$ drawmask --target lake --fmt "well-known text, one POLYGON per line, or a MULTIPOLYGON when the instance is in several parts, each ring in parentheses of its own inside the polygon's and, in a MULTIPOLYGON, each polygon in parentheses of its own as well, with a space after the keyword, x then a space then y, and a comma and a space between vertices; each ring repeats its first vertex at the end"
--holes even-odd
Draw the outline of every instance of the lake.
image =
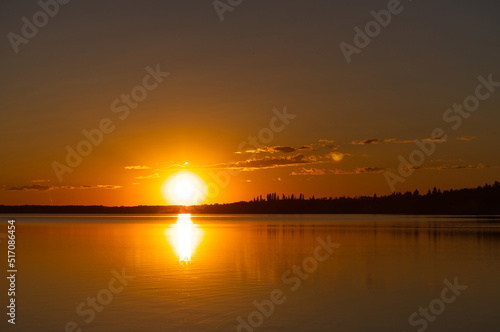
MULTIPOLYGON (((0 283, 3 301, 2 331, 210 331, 346 331, 467 331, 498 332, 500 325, 500 225, 498 218, 478 217, 360 215, 263 215, 67 216, 3 215, 0 232, 6 234, 8 219, 16 219, 16 325, 7 324, 8 284, 6 277, 0 283)), ((7 240, 1 238, 2 271, 6 272, 7 240)))

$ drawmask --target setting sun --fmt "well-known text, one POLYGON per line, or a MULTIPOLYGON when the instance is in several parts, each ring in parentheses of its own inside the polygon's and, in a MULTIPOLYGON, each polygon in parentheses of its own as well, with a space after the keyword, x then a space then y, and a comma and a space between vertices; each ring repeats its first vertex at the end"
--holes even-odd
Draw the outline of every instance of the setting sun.
POLYGON ((163 184, 161 189, 163 197, 169 204, 176 205, 193 205, 202 203, 207 194, 207 187, 203 179, 194 173, 187 171, 180 171, 167 178, 163 184))

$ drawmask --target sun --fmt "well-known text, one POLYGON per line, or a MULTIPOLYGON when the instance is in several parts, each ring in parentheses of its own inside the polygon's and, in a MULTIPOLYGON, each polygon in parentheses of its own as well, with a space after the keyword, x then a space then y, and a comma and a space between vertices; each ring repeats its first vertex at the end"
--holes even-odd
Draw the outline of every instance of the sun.
POLYGON ((206 197, 208 188, 202 178, 194 173, 189 171, 181 171, 172 175, 165 180, 161 188, 162 195, 167 202, 172 205, 194 205, 202 203, 206 197))

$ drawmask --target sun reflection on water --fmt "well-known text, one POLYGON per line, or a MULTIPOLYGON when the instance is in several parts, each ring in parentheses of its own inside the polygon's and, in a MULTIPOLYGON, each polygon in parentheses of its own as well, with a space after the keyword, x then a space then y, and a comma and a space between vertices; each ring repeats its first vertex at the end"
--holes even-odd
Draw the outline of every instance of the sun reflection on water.
POLYGON ((167 235, 169 242, 175 249, 181 263, 186 263, 190 262, 195 251, 202 239, 203 232, 197 225, 193 224, 190 214, 180 214, 179 213, 177 223, 170 228, 165 230, 165 235, 167 235))

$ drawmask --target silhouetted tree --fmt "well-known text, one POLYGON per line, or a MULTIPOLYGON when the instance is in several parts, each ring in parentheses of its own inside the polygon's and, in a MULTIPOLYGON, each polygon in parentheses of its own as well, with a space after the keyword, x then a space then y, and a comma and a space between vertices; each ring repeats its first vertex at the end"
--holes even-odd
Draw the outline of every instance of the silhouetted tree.
POLYGON ((250 201, 225 204, 216 204, 191 207, 175 206, 146 206, 124 207, 88 206, 37 206, 33 205, 15 206, 8 206, 0 205, 0 213, 10 214, 17 213, 68 213, 81 214, 90 213, 94 214, 175 213, 311 213, 395 213, 418 214, 475 214, 500 215, 500 181, 495 181, 494 185, 486 184, 473 189, 447 190, 442 191, 436 188, 427 191, 426 195, 420 195, 419 191, 395 192, 385 196, 372 196, 348 197, 343 196, 335 198, 317 197, 313 195, 310 199, 305 199, 304 194, 300 193, 297 199, 293 193, 288 197, 283 193, 281 201, 277 193, 266 194, 266 201, 261 194, 250 201))

